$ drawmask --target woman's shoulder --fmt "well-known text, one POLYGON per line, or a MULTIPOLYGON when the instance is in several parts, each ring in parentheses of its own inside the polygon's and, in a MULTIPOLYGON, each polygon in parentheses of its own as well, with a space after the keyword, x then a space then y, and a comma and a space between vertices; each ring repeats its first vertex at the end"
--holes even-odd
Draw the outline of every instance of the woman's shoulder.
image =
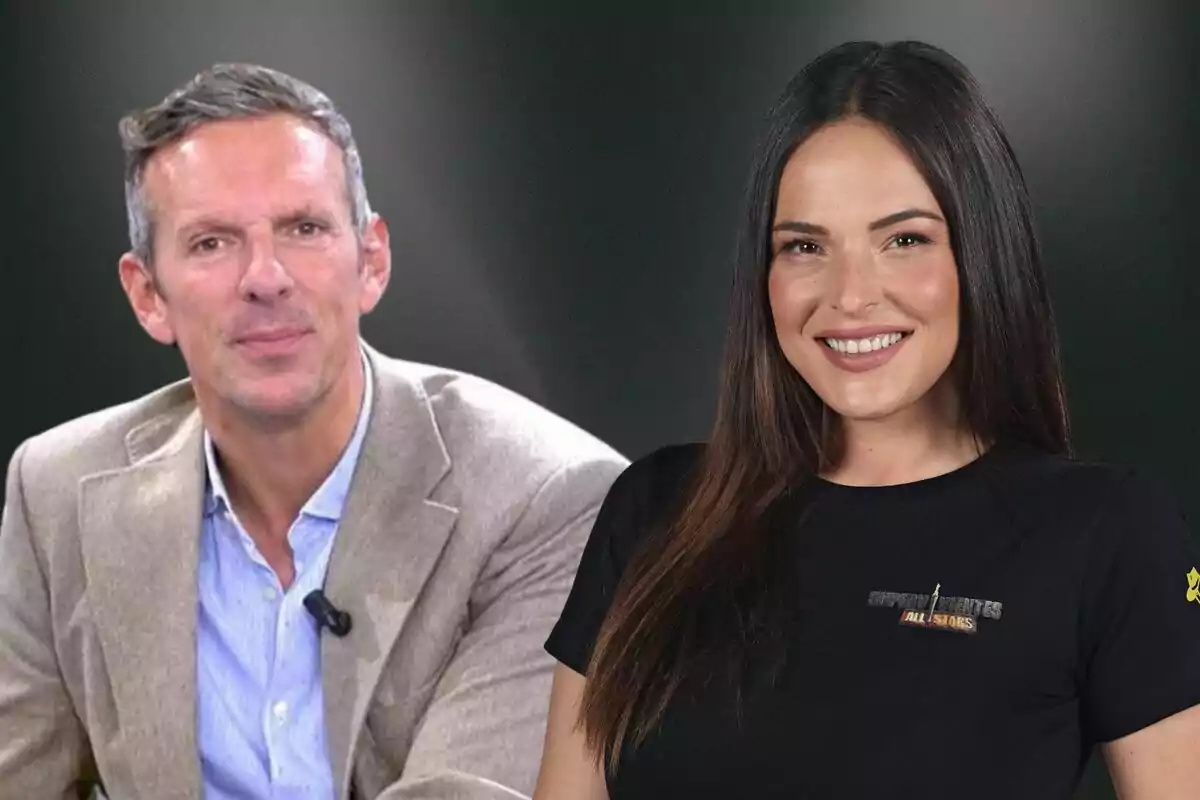
POLYGON ((1094 508, 1114 501, 1135 504, 1169 501, 1169 494, 1161 480, 1144 470, 1116 462, 1074 455, 1048 453, 1023 445, 1004 445, 996 458, 991 460, 991 474, 1007 487, 1019 493, 1026 504, 1031 501, 1041 501, 1061 508, 1081 505, 1094 508))
POLYGON ((1063 503, 1087 511, 1086 524, 1078 529, 1078 546, 1070 550, 1075 566, 1062 564, 1063 575, 1070 571, 1078 577, 1080 649, 1086 714, 1099 742, 1117 739, 1200 702, 1200 679, 1194 666, 1200 655, 1200 576, 1200 549, 1168 484, 1148 470, 1110 462, 1065 459, 1047 469, 1051 492, 1056 485, 1071 489, 1063 503))
POLYGON ((683 443, 662 446, 635 459, 618 477, 611 487, 605 499, 595 526, 604 535, 631 546, 652 530, 660 529, 678 509, 702 460, 706 445, 702 443, 683 443))
POLYGON ((654 503, 671 500, 682 491, 701 463, 706 447, 705 443, 681 443, 662 446, 635 459, 622 473, 613 485, 610 496, 616 495, 626 502, 654 503))
POLYGON ((1094 544, 1098 538, 1111 540, 1132 537, 1148 543, 1163 536, 1178 536, 1178 531, 1185 526, 1180 505, 1166 482, 1150 471, 1117 462, 1084 457, 1045 453, 1017 448, 996 460, 995 476, 1004 501, 1014 512, 1045 532, 1058 530, 1067 535, 1082 535, 1094 544))
POLYGON ((1112 486, 1121 483, 1130 471, 1128 467, 1112 462, 1094 459, 1073 454, 1047 452, 1028 445, 1017 443, 1003 443, 996 446, 995 466, 1020 480, 1044 483, 1056 490, 1083 491, 1112 486))

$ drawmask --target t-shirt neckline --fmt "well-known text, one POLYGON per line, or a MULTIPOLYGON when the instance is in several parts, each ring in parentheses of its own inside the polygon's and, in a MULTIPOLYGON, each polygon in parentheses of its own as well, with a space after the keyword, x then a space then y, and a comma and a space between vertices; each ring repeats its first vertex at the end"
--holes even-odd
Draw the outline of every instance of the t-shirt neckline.
POLYGON ((907 482, 891 484, 859 485, 838 483, 819 476, 813 476, 813 483, 825 492, 862 498, 904 495, 909 495, 948 488, 969 479, 986 468, 1004 452, 1010 450, 1010 446, 998 442, 964 465, 944 473, 907 482))

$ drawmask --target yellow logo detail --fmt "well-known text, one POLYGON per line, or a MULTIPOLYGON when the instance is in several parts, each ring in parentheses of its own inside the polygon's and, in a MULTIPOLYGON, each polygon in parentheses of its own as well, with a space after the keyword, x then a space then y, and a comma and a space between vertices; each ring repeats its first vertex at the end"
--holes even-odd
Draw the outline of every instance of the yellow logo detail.
POLYGON ((1200 573, 1196 568, 1192 568, 1190 572, 1186 575, 1188 581, 1189 587, 1187 591, 1187 600, 1189 603, 1194 602, 1200 604, 1200 573))

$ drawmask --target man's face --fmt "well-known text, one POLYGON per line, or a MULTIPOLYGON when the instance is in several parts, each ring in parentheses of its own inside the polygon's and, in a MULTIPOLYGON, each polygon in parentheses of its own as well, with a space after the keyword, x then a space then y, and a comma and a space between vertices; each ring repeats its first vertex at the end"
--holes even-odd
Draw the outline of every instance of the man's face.
POLYGON ((120 259, 121 280, 142 325, 157 342, 178 344, 201 404, 234 408, 264 420, 303 416, 352 370, 358 357, 359 317, 375 308, 391 271, 385 224, 374 217, 361 239, 353 226, 341 149, 314 127, 291 115, 274 115, 206 123, 152 157, 144 172, 143 189, 154 225, 153 265, 144 265, 131 253, 120 259))

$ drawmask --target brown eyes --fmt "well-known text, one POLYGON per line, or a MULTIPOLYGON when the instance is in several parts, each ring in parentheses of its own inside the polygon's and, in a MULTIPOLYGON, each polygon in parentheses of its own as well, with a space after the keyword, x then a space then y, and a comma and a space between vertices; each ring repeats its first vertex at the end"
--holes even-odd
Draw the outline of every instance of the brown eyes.
MULTIPOLYGON (((306 219, 292 223, 285 228, 287 235, 301 239, 311 239, 329 230, 330 226, 318 220, 306 219)), ((195 255, 205 255, 217 253, 227 245, 230 240, 229 236, 205 235, 192 241, 188 246, 188 252, 195 255)))
POLYGON ((921 244, 928 244, 931 240, 923 235, 912 233, 901 233, 893 237, 890 243, 898 248, 903 249, 914 247, 921 244))
POLYGON ((813 241, 809 240, 796 239, 784 243, 780 249, 780 253, 790 253, 800 255, 815 255, 821 252, 820 245, 813 241))
POLYGON ((222 246, 222 240, 217 237, 210 236, 204 237, 194 242, 189 248, 190 252, 198 254, 207 254, 215 252, 222 246))
POLYGON ((309 220, 305 220, 297 223, 292 229, 302 237, 310 237, 322 232, 326 229, 323 225, 315 221, 309 220))
MULTIPOLYGON (((823 251, 822 246, 816 241, 809 239, 793 239, 785 242, 779 247, 779 253, 801 256, 820 255, 823 251)), ((885 248, 908 249, 922 245, 931 243, 932 239, 922 234, 910 232, 894 234, 885 244, 885 248)))

